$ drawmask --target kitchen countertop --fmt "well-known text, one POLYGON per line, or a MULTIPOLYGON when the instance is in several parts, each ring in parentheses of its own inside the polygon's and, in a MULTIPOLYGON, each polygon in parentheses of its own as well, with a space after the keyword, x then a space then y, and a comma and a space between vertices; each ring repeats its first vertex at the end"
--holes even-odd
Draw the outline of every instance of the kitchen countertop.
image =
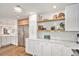
MULTIPOLYGON (((73 41, 63 40, 51 39, 50 40, 46 39, 30 39, 32 40, 36 40, 48 42, 56 44, 60 44, 66 46, 64 47, 68 47, 72 49, 79 49, 79 44, 77 44, 77 43, 73 41)), ((29 39, 31 38, 26 38, 29 39)))

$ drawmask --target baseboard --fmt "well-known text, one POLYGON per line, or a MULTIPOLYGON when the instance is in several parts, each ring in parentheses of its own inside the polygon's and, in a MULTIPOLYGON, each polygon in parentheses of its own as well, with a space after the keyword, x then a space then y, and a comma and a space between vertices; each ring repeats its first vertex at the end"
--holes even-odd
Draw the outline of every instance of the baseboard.
POLYGON ((0 47, 1 48, 2 48, 13 45, 14 44, 7 44, 9 45, 4 45, 0 47))

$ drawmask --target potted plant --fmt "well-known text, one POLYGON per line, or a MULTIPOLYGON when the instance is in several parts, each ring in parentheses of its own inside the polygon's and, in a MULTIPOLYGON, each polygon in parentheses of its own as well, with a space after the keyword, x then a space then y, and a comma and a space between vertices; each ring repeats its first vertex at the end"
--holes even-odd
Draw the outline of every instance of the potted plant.
POLYGON ((64 22, 60 23, 60 28, 64 29, 64 23, 62 23, 64 22))

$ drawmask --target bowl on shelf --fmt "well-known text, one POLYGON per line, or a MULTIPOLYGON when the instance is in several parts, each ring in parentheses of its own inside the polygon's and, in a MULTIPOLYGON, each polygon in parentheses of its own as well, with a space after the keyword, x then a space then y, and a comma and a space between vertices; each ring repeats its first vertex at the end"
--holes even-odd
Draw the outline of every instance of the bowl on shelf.
POLYGON ((55 15, 54 14, 53 19, 57 19, 57 15, 55 15))
POLYGON ((65 18, 65 14, 63 13, 59 13, 57 17, 59 19, 64 19, 65 18))

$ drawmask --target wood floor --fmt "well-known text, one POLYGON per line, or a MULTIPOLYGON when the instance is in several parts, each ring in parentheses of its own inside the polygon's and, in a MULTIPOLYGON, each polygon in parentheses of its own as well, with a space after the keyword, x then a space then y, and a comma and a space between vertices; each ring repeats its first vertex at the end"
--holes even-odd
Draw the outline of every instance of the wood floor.
POLYGON ((0 56, 32 56, 30 54, 26 53, 25 52, 24 47, 20 47, 12 45, 10 45, 0 48, 0 56))

